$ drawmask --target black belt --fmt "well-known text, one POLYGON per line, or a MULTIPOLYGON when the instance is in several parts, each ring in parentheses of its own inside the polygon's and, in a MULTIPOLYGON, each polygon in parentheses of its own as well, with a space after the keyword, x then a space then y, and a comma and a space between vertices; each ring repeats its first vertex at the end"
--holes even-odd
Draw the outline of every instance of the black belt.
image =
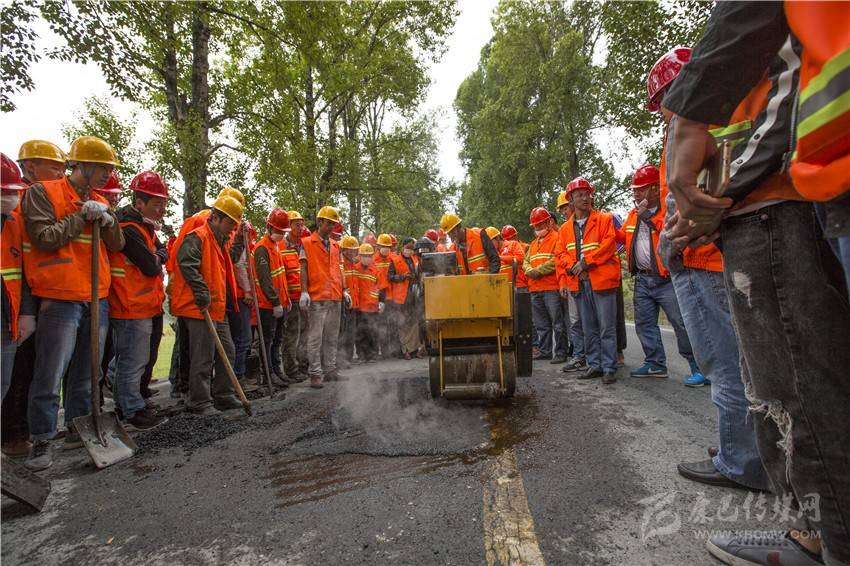
POLYGON ((649 275, 653 275, 653 271, 651 269, 645 270, 638 269, 636 273, 637 274, 649 275))

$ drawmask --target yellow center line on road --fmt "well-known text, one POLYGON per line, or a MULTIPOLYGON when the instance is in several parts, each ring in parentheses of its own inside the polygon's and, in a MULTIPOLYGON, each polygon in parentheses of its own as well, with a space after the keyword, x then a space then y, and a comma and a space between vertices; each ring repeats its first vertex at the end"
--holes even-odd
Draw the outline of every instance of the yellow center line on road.
MULTIPOLYGON (((509 446, 502 449, 495 457, 486 459, 483 487, 483 516, 487 565, 541 565, 545 564, 536 536, 533 522, 514 450, 509 446)), ((494 444, 496 439, 498 427, 493 427, 494 444)))

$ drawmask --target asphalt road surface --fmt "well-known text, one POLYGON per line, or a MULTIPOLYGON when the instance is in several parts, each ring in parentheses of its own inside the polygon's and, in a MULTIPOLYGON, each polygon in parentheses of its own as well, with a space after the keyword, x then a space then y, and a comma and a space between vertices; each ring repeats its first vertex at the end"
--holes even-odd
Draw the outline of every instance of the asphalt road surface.
MULTIPOLYGON (((2 500, 2 563, 11 564, 235 564, 521 564, 718 565, 704 548, 709 532, 778 528, 772 496, 695 484, 677 475, 676 463, 706 458, 706 447, 716 443, 716 417, 709 390, 683 387, 688 365, 677 353, 673 333, 664 332, 671 378, 643 380, 628 377, 628 371, 643 363, 639 345, 631 326, 626 361, 616 385, 579 381, 547 362, 535 362, 534 376, 519 379, 515 400, 498 403, 434 401, 428 393, 426 362, 396 360, 356 367, 346 372, 352 379, 314 391, 302 384, 290 387, 286 400, 255 400, 253 418, 195 417, 181 413, 155 431, 135 436, 141 450, 133 459, 96 471, 85 449, 63 452, 57 440, 53 466, 41 474, 52 482, 53 491, 43 511, 37 514, 7 497, 2 500)), ((169 401, 165 383, 157 400, 169 401)))

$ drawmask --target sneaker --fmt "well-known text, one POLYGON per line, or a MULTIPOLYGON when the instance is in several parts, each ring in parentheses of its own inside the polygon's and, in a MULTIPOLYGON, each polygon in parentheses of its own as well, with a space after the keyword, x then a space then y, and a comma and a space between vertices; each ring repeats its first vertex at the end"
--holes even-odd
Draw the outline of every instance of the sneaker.
POLYGON ((765 533, 760 536, 747 536, 743 534, 719 534, 711 535, 707 542, 707 547, 710 553, 724 563, 732 566, 767 565, 802 566, 814 566, 824 564, 816 556, 805 550, 790 539, 788 533, 774 531, 765 533))
POLYGON ((538 352, 538 353, 532 356, 533 361, 534 360, 549 360, 551 359, 551 355, 544 355, 538 352))
POLYGON ((606 385, 613 384, 617 382, 617 378, 615 374, 608 372, 610 373, 605 373, 602 378, 602 383, 606 385))
POLYGON ((287 375, 294 380, 299 383, 304 382, 308 377, 307 375, 301 372, 297 371, 295 372, 287 375))
POLYGON ((242 409, 243 405, 240 401, 233 396, 229 396, 221 399, 216 399, 214 402, 214 408, 220 411, 224 411, 236 409, 242 409))
POLYGON ((585 360, 572 357, 566 364, 562 369, 563 372, 571 372, 580 371, 585 369, 587 365, 585 360))
POLYGON ((27 439, 18 439, 2 444, 2 453, 8 457, 17 459, 27 457, 33 445, 27 439))
POLYGON ((577 379, 582 380, 587 380, 596 378, 601 377, 604 375, 602 370, 599 369, 595 369, 591 367, 584 373, 578 376, 577 379))
POLYGON ((707 384, 710 384, 710 381, 701 373, 697 372, 685 379, 684 380, 684 385, 691 387, 702 387, 707 384))
POLYGON ((560 364, 564 363, 568 361, 567 358, 561 357, 554 357, 550 362, 551 365, 560 364))
POLYGON ((315 375, 310 377, 310 387, 315 389, 319 389, 323 388, 323 381, 321 376, 317 376, 315 375))
POLYGON ((133 417, 126 420, 124 424, 125 428, 128 432, 138 432, 151 430, 163 424, 168 421, 168 418, 157 415, 151 411, 147 410, 137 412, 133 417))
POLYGON ((84 444, 79 433, 74 430, 68 430, 66 434, 61 446, 63 450, 72 450, 82 448, 84 444))
POLYGON ((641 378, 654 377, 661 378, 665 378, 669 376, 666 370, 657 369, 647 363, 640 368, 630 372, 630 377, 641 378))
POLYGON ((34 472, 46 469, 52 465, 52 444, 51 440, 38 440, 33 443, 28 456, 23 465, 29 470, 34 472))

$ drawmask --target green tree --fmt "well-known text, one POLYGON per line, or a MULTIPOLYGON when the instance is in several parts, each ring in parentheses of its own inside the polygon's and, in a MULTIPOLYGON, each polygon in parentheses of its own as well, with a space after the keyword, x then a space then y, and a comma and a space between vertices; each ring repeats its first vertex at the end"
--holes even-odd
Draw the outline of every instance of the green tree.
POLYGON ((12 112, 16 107, 11 98, 13 94, 23 91, 31 91, 35 86, 29 74, 29 67, 40 60, 41 55, 36 49, 35 43, 38 36, 32 26, 38 17, 37 2, 33 0, 13 0, 0 6, 0 77, 2 84, 0 91, 0 112, 12 112))
POLYGON ((117 171, 125 187, 131 176, 141 171, 144 167, 141 148, 135 143, 137 138, 136 134, 138 121, 136 112, 133 112, 129 119, 125 121, 118 117, 107 98, 94 96, 85 99, 82 109, 74 112, 76 122, 63 124, 61 131, 69 146, 77 137, 90 135, 98 137, 108 142, 115 149, 122 167, 117 171))

